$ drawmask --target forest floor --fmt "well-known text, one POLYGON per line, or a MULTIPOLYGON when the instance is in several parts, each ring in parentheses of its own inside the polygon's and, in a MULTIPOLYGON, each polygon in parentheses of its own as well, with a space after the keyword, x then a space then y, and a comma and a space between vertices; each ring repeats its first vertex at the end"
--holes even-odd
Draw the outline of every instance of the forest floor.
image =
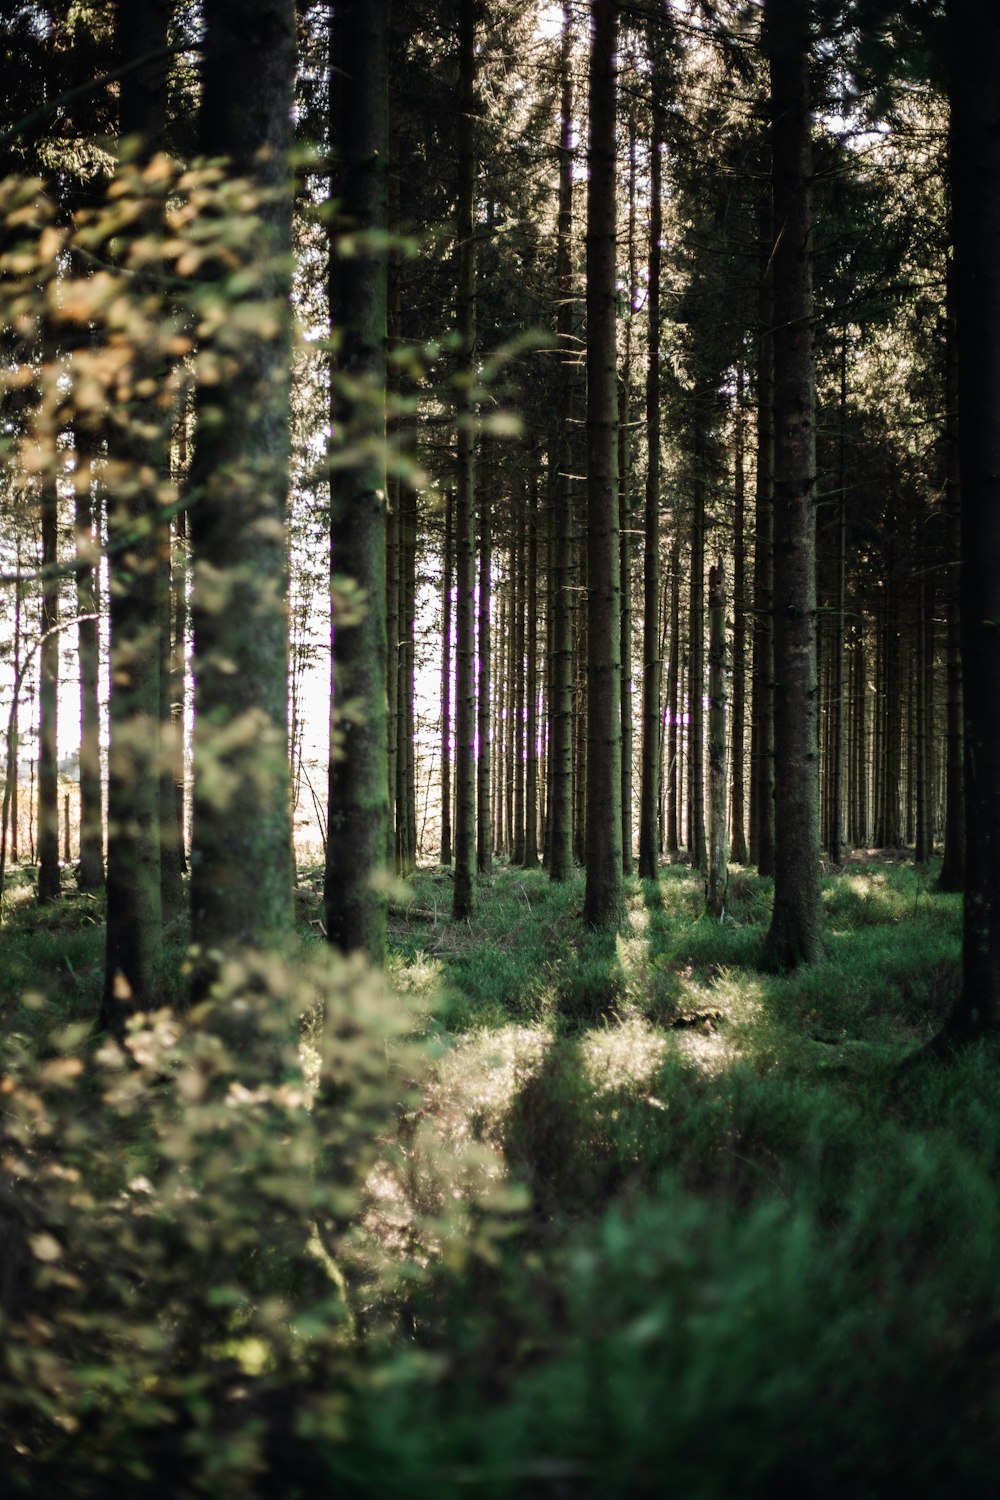
MULTIPOLYGON (((899 1064, 939 1029, 960 981, 961 898, 936 893, 933 870, 871 856, 823 878, 828 950, 822 962, 788 975, 765 975, 756 966, 770 911, 771 882, 734 868, 723 921, 705 916, 701 880, 685 865, 664 868, 659 883, 627 882, 628 918, 618 936, 582 927, 582 878, 554 887, 543 873, 500 865, 480 885, 475 919, 452 923, 450 871, 424 867, 409 880, 410 903, 392 908, 388 973, 424 1055, 369 1176, 363 1230, 385 1264, 412 1268, 367 1289, 359 1317, 372 1330, 351 1438, 324 1451, 322 1475, 354 1496, 641 1497, 672 1491, 688 1500, 769 1500, 781 1496, 969 1496, 995 1493, 1000 1451, 1000 1093, 995 1057, 978 1048, 899 1076, 899 1064)), ((103 944, 99 904, 78 897, 43 912, 15 887, 0 941, 0 1023, 23 1042, 45 1017, 71 1021, 97 1005, 103 944)), ((321 947, 316 872, 300 875, 299 916, 305 949, 321 947)))

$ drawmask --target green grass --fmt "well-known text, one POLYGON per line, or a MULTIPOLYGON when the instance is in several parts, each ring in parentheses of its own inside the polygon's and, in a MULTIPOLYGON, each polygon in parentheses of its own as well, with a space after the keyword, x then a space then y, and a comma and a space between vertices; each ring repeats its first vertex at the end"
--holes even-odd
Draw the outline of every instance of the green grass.
MULTIPOLYGON (((543 872, 499 868, 480 888, 473 921, 451 923, 449 872, 423 869, 410 881, 410 908, 393 908, 388 982, 405 1000, 405 1022, 392 1019, 392 998, 357 975, 332 1040, 337 1086, 331 1120, 351 1144, 329 1154, 339 1193, 357 1170, 367 1208, 343 1248, 345 1270, 332 1303, 314 1259, 299 1263, 294 1216, 268 1252, 217 1275, 239 1287, 239 1316, 208 1350, 242 1349, 249 1327, 264 1353, 279 1346, 267 1318, 291 1317, 296 1361, 285 1375, 273 1353, 241 1374, 241 1389, 259 1382, 246 1429, 225 1398, 196 1395, 204 1449, 241 1433, 240 1484, 253 1472, 260 1432, 303 1479, 285 1492, 414 1497, 644 1497, 674 1492, 698 1500, 769 1500, 773 1497, 979 1496, 993 1492, 1000 1455, 1000 1106, 995 1054, 980 1047, 895 1080, 899 1063, 940 1028, 959 987, 961 899, 934 894, 925 871, 875 862, 823 880, 827 951, 816 965, 777 977, 757 967, 772 900, 770 883, 737 869, 722 922, 706 917, 700 879, 684 866, 664 870, 658 883, 627 883, 627 919, 618 935, 584 929, 581 878, 554 887, 543 872), (343 1287, 365 1347, 355 1356, 344 1332, 343 1287), (422 1039, 422 1060, 392 1033, 398 1023, 422 1039), (346 1004, 355 982, 365 998, 357 1014, 346 1004)), ((92 905, 73 899, 46 914, 14 902, 0 937, 0 1006, 25 1050, 94 1010, 104 941, 92 905)), ((236 1240, 254 1245, 257 1222, 229 1185, 241 1151, 279 1152, 265 1191, 282 1189, 287 1162, 305 1160, 285 1122, 273 1138, 227 1134, 225 1118, 210 1117, 226 1161, 205 1158, 220 1246, 231 1201, 236 1240)), ((115 1137, 153 1179, 156 1160, 138 1119, 115 1137)), ((168 1239, 171 1296, 189 1247, 168 1239)), ((191 1199, 196 1246, 204 1231, 191 1199)), ((303 936, 313 907, 303 898, 303 936)))

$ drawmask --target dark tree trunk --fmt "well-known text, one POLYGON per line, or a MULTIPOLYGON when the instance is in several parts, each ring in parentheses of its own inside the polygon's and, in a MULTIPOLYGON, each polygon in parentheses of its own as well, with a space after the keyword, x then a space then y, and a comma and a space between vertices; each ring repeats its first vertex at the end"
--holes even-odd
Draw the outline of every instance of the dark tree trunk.
POLYGON ((766 43, 770 60, 775 242, 774 258, 775 462, 774 499, 775 818, 775 890, 771 923, 764 947, 764 962, 783 969, 819 958, 823 944, 819 868, 815 557, 815 388, 812 342, 811 214, 810 185, 812 175, 809 85, 809 14, 796 0, 768 0, 765 16, 766 43))
POLYGON ((621 706, 619 526, 615 476, 617 410, 615 401, 616 323, 616 175, 615 150, 617 10, 614 0, 593 0, 590 66, 590 122, 587 212, 587 435, 588 439, 587 564, 587 805, 585 921, 594 926, 618 923, 624 910, 621 823, 621 706))
MULTIPOLYGON (((169 712, 169 669, 166 691, 163 682, 165 587, 161 540, 165 524, 159 513, 158 488, 169 468, 169 416, 153 399, 133 397, 129 410, 118 412, 109 432, 109 453, 125 468, 126 484, 108 487, 110 661, 106 961, 101 1023, 106 1029, 120 1030, 127 1012, 154 1006, 162 953, 161 800, 165 779, 161 749, 164 712, 169 712), (135 539, 122 550, 122 540, 132 534, 135 539)), ((116 19, 119 54, 124 63, 148 60, 124 73, 120 85, 120 130, 135 143, 141 161, 163 148, 166 120, 166 45, 170 7, 162 0, 119 3, 116 19)), ((132 387, 137 390, 160 375, 156 360, 140 348, 133 351, 132 387)), ((144 231, 155 235, 161 228, 160 210, 151 204, 144 217, 144 231)), ((179 869, 169 891, 175 915, 180 906, 179 869)))
POLYGON ((379 877, 384 868, 388 825, 387 741, 386 501, 385 420, 387 308, 387 249, 374 237, 387 228, 388 80, 389 0, 356 0, 336 8, 335 24, 341 28, 343 71, 340 88, 339 153, 341 211, 346 230, 360 232, 355 254, 344 257, 334 278, 340 306, 331 301, 331 323, 340 328, 341 348, 333 383, 336 424, 347 446, 362 455, 356 462, 331 470, 330 597, 335 600, 338 580, 347 579, 365 591, 364 610, 346 619, 332 615, 331 744, 324 900, 328 941, 343 951, 362 950, 373 964, 385 960, 386 903, 379 877), (363 392, 348 402, 337 391, 338 376, 363 392))
POLYGON ((981 0, 952 0, 948 8, 951 76, 951 171, 959 382, 959 446, 961 481, 961 639, 964 697, 964 752, 966 855, 962 992, 945 1030, 946 1041, 970 1040, 1000 1028, 1000 594, 1000 315, 1000 11, 981 0))
MULTIPOLYGON (((54 902, 60 895, 58 775, 59 581, 58 576, 45 578, 42 586, 39 708, 38 811, 38 898, 40 902, 54 902)), ((41 516, 41 562, 43 569, 55 566, 58 559, 58 495, 54 475, 43 477, 40 502, 41 516)))
POLYGON ((456 495, 457 596, 456 601, 456 812, 453 917, 462 921, 472 916, 474 901, 475 828, 475 728, 474 593, 475 589, 474 494, 474 444, 471 385, 474 367, 476 292, 473 212, 476 176, 473 128, 475 103, 474 0, 460 0, 458 14, 459 119, 458 132, 457 283, 457 327, 462 388, 458 413, 456 495))
POLYGON ((258 276, 247 306, 273 317, 277 331, 273 338, 244 333, 228 381, 202 390, 190 483, 198 502, 190 509, 194 584, 192 607, 196 684, 191 898, 193 939, 203 956, 195 977, 195 994, 203 992, 218 950, 283 943, 290 931, 292 873, 287 724, 288 665, 285 537, 289 442, 291 183, 288 160, 295 63, 295 15, 292 0, 204 0, 205 42, 202 107, 202 148, 209 157, 226 156, 232 173, 250 179, 262 194, 254 231, 241 251, 258 276), (220 585, 224 579, 225 607, 220 607, 220 585))
POLYGON ((689 798, 689 844, 693 865, 703 873, 707 873, 707 857, 705 833, 704 774, 704 634, 705 625, 704 578, 706 514, 707 462, 704 415, 699 404, 695 412, 694 460, 689 625, 688 732, 689 798))
POLYGON ((660 300, 662 220, 662 111, 654 109, 650 151, 650 211, 647 307, 648 328, 646 394, 647 466, 644 524, 642 748, 640 795, 639 874, 643 879, 657 879, 658 872, 659 839, 658 818, 662 757, 662 730, 660 630, 660 441, 660 345, 661 333, 660 300))
POLYGON ((573 344, 572 229, 573 180, 572 170, 573 104, 571 53, 571 8, 568 0, 564 7, 560 62, 561 93, 560 112, 559 193, 556 262, 557 293, 558 385, 557 470, 554 481, 553 514, 553 560, 551 593, 553 618, 549 700, 550 814, 548 824, 549 872, 553 881, 566 881, 573 872, 574 813, 573 745, 573 642, 574 596, 572 588, 573 508, 570 476, 572 464, 571 426, 575 351, 573 344))
POLYGON ((680 632, 680 541, 675 537, 670 550, 670 638, 667 677, 667 768, 666 845, 668 857, 675 860, 679 853, 679 791, 681 784, 679 761, 679 749, 682 739, 679 722, 680 632))
POLYGON ((721 558, 709 572, 710 643, 709 656, 709 815, 706 902, 709 913, 720 919, 724 914, 728 880, 727 818, 726 801, 727 744, 726 733, 726 638, 724 569, 721 558))

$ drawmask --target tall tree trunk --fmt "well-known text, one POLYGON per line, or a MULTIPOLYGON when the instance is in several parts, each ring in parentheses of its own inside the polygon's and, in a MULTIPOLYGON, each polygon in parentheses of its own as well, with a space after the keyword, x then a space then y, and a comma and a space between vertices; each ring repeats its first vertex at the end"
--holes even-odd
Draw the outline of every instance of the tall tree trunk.
POLYGON ((448 489, 445 498, 445 527, 442 562, 442 641, 441 686, 441 816, 440 864, 447 866, 452 863, 451 778, 451 755, 452 709, 451 705, 452 631, 453 541, 453 491, 448 489))
MULTIPOLYGON (((58 780, 59 589, 59 576, 48 576, 42 583, 39 707, 38 833, 38 898, 40 902, 54 902, 60 895, 58 780)), ((55 474, 43 476, 40 501, 41 517, 41 566, 52 569, 58 562, 58 497, 55 474)))
MULTIPOLYGON (((109 432, 109 451, 126 468, 126 484, 108 488, 110 659, 106 961, 101 1023, 107 1029, 120 1030, 128 1011, 154 1005, 162 952, 162 913, 160 820, 164 773, 160 744, 167 691, 163 685, 164 575, 161 541, 163 527, 157 491, 169 468, 169 415, 152 399, 135 397, 109 432), (136 538, 121 551, 121 541, 131 533, 136 538)), ((116 14, 118 48, 122 62, 132 65, 120 82, 120 126, 122 137, 138 142, 139 160, 151 158, 163 145, 166 121, 166 50, 169 15, 167 0, 121 1, 116 14)), ((138 348, 133 354, 131 385, 137 391, 160 375, 156 360, 138 348)), ((161 229, 161 210, 151 203, 141 228, 153 236, 161 229)), ((169 887, 174 915, 180 904, 179 867, 175 884, 169 887)))
MULTIPOLYGON (((78 560, 88 556, 92 561, 77 571, 76 594, 80 680, 80 854, 77 881, 80 891, 94 891, 104 885, 104 824, 100 745, 100 705, 99 688, 100 662, 97 565, 100 529, 95 516, 95 488, 93 480, 84 484, 85 475, 93 473, 96 445, 91 434, 79 423, 75 435, 78 471, 75 499, 75 527, 78 560)), ((19 659, 19 643, 15 642, 15 670, 19 659)))
POLYGON ((668 725, 667 748, 667 824, 666 845, 668 857, 672 860, 679 855, 679 792, 681 784, 679 758, 681 740, 679 716, 680 703, 679 690, 680 666, 680 540, 676 535, 672 542, 669 561, 670 571, 670 638, 667 675, 667 713, 668 725))
POLYGON ((456 602, 456 792, 455 867, 453 917, 458 921, 471 917, 474 904, 475 822, 475 734, 474 625, 475 555, 474 532, 474 436, 472 422, 476 297, 474 227, 474 202, 476 174, 473 127, 475 104, 475 0, 458 0, 458 57, 459 79, 457 250, 457 327, 462 388, 458 412, 456 494, 457 597, 456 602))
MULTIPOLYGON (((639 876, 644 879, 657 879, 659 846, 658 818, 662 755, 662 730, 660 634, 660 462, 661 458, 660 393, 660 352, 661 330, 660 301, 662 221, 662 111, 654 107, 650 149, 650 212, 648 256, 646 401, 647 461, 644 522, 643 640, 642 743, 639 842, 639 876)), ((672 645, 675 663, 676 643, 672 645)))
POLYGON ((551 792, 549 827, 549 876, 555 881, 566 881, 573 872, 574 809, 573 754, 573 640, 574 596, 572 588, 573 506, 571 482, 572 456, 571 430, 575 350, 573 346, 572 261, 573 160, 572 12, 569 0, 565 0, 560 55, 560 111, 559 198, 556 254, 558 369, 558 442, 553 511, 554 530, 552 584, 553 638, 549 701, 549 744, 551 792))
POLYGON ((590 121, 587 211, 587 422, 588 456, 587 511, 587 664, 587 806, 585 920, 593 926, 618 923, 624 911, 621 822, 621 707, 619 523, 615 478, 616 425, 615 378, 616 346, 616 174, 615 151, 617 8, 613 0, 593 0, 590 66, 590 121))
POLYGON ((946 753, 944 854, 936 888, 943 892, 963 891, 965 880, 965 823, 963 753, 963 698, 960 601, 961 589, 962 512, 961 508, 958 417, 959 393, 958 348, 955 312, 955 283, 954 262, 948 261, 946 291, 946 333, 945 504, 946 593, 945 598, 946 643, 946 753))
POLYGON ((709 816, 706 902, 708 911, 719 920, 724 914, 728 880, 726 785, 727 764, 726 711, 726 637, 724 568, 721 558, 709 572, 710 643, 709 656, 709 816))
MULTIPOLYGON (((769 178, 762 184, 759 211, 760 264, 757 369, 757 434, 755 508, 753 660, 752 677, 750 858, 762 876, 774 874, 774 633, 773 594, 774 459, 774 262, 775 219, 769 178)), ((770 147, 764 152, 765 164, 770 163, 770 147)))
POLYGON ((809 82, 809 13, 795 0, 767 0, 764 32, 770 61, 775 243, 774 257, 775 461, 774 506, 775 807, 775 884, 772 917, 764 948, 764 962, 778 969, 817 959, 823 949, 819 874, 815 557, 815 384, 812 347, 811 182, 812 175, 809 82))
POLYGON ((703 873, 707 873, 704 797, 704 573, 706 521, 705 498, 707 483, 707 461, 704 414, 699 401, 695 411, 694 461, 689 624, 688 734, 689 794, 689 844, 693 865, 703 873))
POLYGON ((745 702, 746 582, 745 551, 745 473, 744 408, 745 376, 742 363, 737 370, 734 447, 734 541, 732 715, 732 809, 731 813, 732 835, 731 855, 734 862, 745 866, 748 859, 745 832, 744 755, 745 702))
POLYGON ((517 498, 515 520, 517 536, 516 559, 512 580, 514 604, 512 699, 514 740, 513 745, 514 790, 512 860, 516 865, 524 865, 525 829, 526 738, 525 733, 525 661, 526 561, 527 541, 525 499, 522 492, 517 498))
POLYGON ((1000 329, 1000 19, 1000 12, 979 0, 951 0, 948 8, 951 78, 951 167, 959 384, 959 446, 961 481, 961 641, 964 696, 964 755, 966 842, 962 992, 944 1032, 948 1041, 972 1039, 1000 1028, 1000 714, 1000 569, 1000 329))
POLYGON ((524 865, 533 869, 538 863, 538 735, 537 693, 538 616, 534 601, 540 597, 538 587, 538 480, 533 478, 530 495, 531 500, 528 527, 528 547, 526 589, 528 603, 526 623, 526 772, 524 865))
POLYGON ((193 939, 202 956, 195 975, 195 994, 203 993, 215 967, 215 953, 241 945, 266 946, 284 942, 291 929, 292 850, 289 799, 287 706, 288 666, 285 539, 289 444, 291 184, 288 161, 295 62, 295 15, 292 0, 204 0, 205 41, 202 107, 202 149, 208 157, 227 156, 231 173, 249 179, 262 195, 243 253, 257 283, 246 294, 248 311, 274 319, 274 337, 243 333, 228 381, 201 391, 190 484, 198 502, 192 506, 194 668, 196 681, 191 899, 193 939))
POLYGON ((625 325, 625 344, 618 390, 618 501, 619 505, 621 614, 620 621, 621 691, 621 785, 623 873, 630 876, 633 866, 633 753, 632 604, 632 513, 633 509, 631 424, 632 328, 636 295, 636 212, 637 134, 634 112, 629 113, 628 227, 627 248, 628 280, 628 314, 625 325))
POLYGON ((328 940, 343 951, 362 950, 373 964, 385 960, 386 903, 379 877, 384 868, 388 820, 387 746, 386 497, 385 426, 387 308, 387 255, 376 237, 387 229, 388 83, 389 0, 356 0, 337 7, 335 22, 341 28, 343 61, 339 142, 341 209, 347 230, 359 232, 356 250, 338 268, 339 309, 331 306, 331 321, 338 318, 342 342, 333 391, 339 374, 355 389, 349 410, 341 400, 337 414, 346 445, 361 455, 355 463, 331 470, 330 599, 335 599, 339 580, 348 579, 365 591, 364 609, 345 619, 332 614, 332 729, 324 899, 328 940))
POLYGON ((829 803, 829 835, 828 846, 831 864, 841 864, 843 827, 845 644, 846 614, 846 493, 847 331, 845 327, 841 336, 838 453, 838 491, 836 511, 836 547, 834 563, 835 592, 833 629, 830 641, 832 657, 832 676, 830 710, 829 803))
POLYGON ((480 874, 488 875, 492 868, 491 763, 491 624, 490 620, 492 559, 491 536, 491 502, 485 486, 480 489, 480 550, 478 616, 478 695, 477 842, 477 867, 480 874))

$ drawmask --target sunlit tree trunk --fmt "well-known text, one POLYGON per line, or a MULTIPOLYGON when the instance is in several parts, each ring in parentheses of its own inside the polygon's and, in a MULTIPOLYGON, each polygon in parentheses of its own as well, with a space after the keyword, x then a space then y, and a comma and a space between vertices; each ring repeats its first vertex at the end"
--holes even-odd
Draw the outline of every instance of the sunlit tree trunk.
POLYGON ((731 761, 732 801, 731 814, 732 836, 731 851, 733 862, 747 864, 747 851, 745 834, 744 763, 746 602, 745 523, 744 369, 741 364, 737 372, 734 448, 734 542, 732 706, 732 752, 731 761))
POLYGON ((453 493, 449 488, 445 497, 445 524, 442 559, 442 649, 441 672, 441 814, 440 863, 445 866, 452 863, 452 834, 451 805, 452 801, 451 762, 452 707, 451 702, 452 644, 453 530, 453 493))

